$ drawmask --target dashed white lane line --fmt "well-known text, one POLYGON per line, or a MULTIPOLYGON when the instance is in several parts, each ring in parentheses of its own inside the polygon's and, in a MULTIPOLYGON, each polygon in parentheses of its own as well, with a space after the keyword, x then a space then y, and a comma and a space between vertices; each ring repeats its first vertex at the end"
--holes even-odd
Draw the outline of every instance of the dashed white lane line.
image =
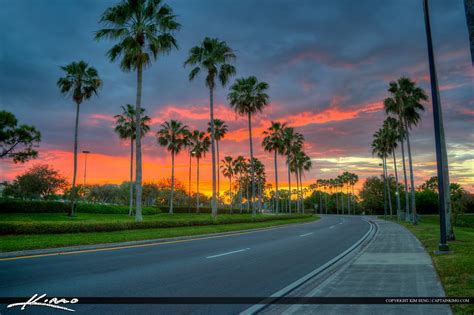
POLYGON ((251 248, 246 248, 242 249, 233 251, 220 254, 210 256, 206 257, 208 259, 215 258, 223 256, 232 254, 241 252, 249 250, 251 248))
POLYGON ((329 229, 332 229, 336 226, 330 226, 329 229))
POLYGON ((312 232, 308 233, 300 235, 300 237, 302 237, 310 235, 314 233, 315 232, 312 232))

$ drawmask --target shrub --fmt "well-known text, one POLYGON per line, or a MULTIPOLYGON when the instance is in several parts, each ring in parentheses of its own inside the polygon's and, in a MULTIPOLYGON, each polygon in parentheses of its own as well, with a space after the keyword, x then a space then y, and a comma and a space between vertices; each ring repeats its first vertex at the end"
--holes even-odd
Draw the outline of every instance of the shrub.
MULTIPOLYGON (((0 199, 0 213, 67 213, 69 210, 70 204, 65 202, 51 201, 23 200, 8 199, 0 199)), ((129 209, 128 206, 121 205, 101 204, 78 203, 75 210, 80 213, 114 214, 128 214, 129 209)), ((143 214, 148 215, 161 213, 160 209, 155 207, 143 207, 142 210, 143 214)))
POLYGON ((211 219, 199 220, 181 220, 130 222, 96 222, 92 223, 76 222, 50 222, 52 223, 21 222, 9 223, 11 222, 0 223, 0 235, 15 234, 46 234, 69 233, 94 232, 103 232, 138 229, 163 228, 171 228, 191 226, 199 226, 223 224, 248 223, 253 222, 263 222, 277 220, 282 220, 311 217, 308 215, 298 214, 300 215, 284 215, 249 217, 219 217, 215 220, 211 219))

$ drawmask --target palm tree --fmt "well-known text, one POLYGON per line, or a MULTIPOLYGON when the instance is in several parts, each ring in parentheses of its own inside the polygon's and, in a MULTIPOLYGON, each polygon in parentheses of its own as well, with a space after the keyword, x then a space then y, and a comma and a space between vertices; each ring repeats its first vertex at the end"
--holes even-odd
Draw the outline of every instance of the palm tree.
POLYGON ((65 76, 60 78, 57 82, 57 84, 62 94, 70 96, 76 105, 76 113, 74 135, 74 150, 73 173, 73 179, 71 193, 70 197, 71 201, 71 209, 68 216, 73 216, 74 214, 76 198, 77 193, 76 188, 77 158, 78 136, 79 116, 80 106, 83 101, 88 100, 94 95, 97 95, 102 83, 95 68, 91 67, 84 61, 80 61, 78 62, 73 62, 60 68, 65 72, 65 76))
MULTIPOLYGON (((276 200, 279 200, 278 179, 277 154, 284 154, 285 150, 284 143, 284 138, 283 131, 286 127, 286 123, 274 122, 272 121, 270 126, 267 130, 263 132, 264 137, 262 143, 262 145, 265 151, 274 153, 275 180, 276 190, 276 200)), ((277 202, 276 207, 276 213, 280 212, 279 211, 279 202, 277 202)))
POLYGON ((303 135, 294 131, 294 128, 290 127, 283 128, 283 141, 285 150, 287 169, 288 167, 288 174, 289 196, 288 195, 289 203, 288 201, 289 209, 289 213, 291 213, 291 174, 290 161, 292 152, 295 152, 301 150, 304 140, 303 135))
MULTIPOLYGON (((214 119, 214 136, 216 145, 217 161, 217 168, 219 171, 220 167, 219 144, 220 140, 222 140, 227 132, 228 131, 228 127, 223 120, 218 119, 214 119)), ((217 175, 217 201, 219 200, 220 194, 220 172, 218 172, 217 175)), ((209 122, 207 132, 212 133, 211 122, 209 122)))
POLYGON ((185 130, 184 139, 184 145, 188 150, 189 159, 188 172, 188 198, 187 196, 188 202, 188 211, 190 214, 191 210, 191 188, 192 166, 193 148, 194 146, 192 138, 192 133, 187 129, 185 130))
MULTIPOLYGON (((310 158, 301 150, 292 153, 292 159, 290 163, 291 165, 291 169, 295 172, 297 183, 297 211, 299 212, 302 210, 304 213, 304 202, 303 205, 301 200, 302 196, 302 174, 304 170, 308 170, 312 167, 312 163, 310 158)), ((329 180, 325 183, 329 186, 329 180)))
MULTIPOLYGON (((134 140, 136 135, 135 130, 136 125, 135 120, 136 115, 135 110, 133 106, 129 104, 125 106, 121 106, 122 110, 122 114, 116 115, 114 116, 115 120, 115 131, 121 139, 130 139, 130 187, 129 216, 131 216, 133 212, 133 168, 134 146, 134 140)), ((146 109, 142 108, 141 118, 142 120, 141 127, 142 129, 140 133, 143 138, 150 129, 149 125, 151 118, 143 115, 146 109)))
POLYGON ((302 194, 301 205, 302 203, 302 208, 303 214, 305 210, 304 205, 304 192, 307 190, 303 189, 302 176, 303 176, 305 171, 309 171, 312 167, 313 166, 312 163, 311 158, 305 154, 301 157, 300 164, 299 175, 300 179, 299 180, 302 194))
POLYGON ((341 213, 344 214, 344 195, 343 191, 344 183, 344 177, 342 175, 338 175, 336 178, 337 188, 340 188, 341 190, 341 198, 340 202, 341 208, 341 213))
POLYGON ((395 153, 398 141, 402 141, 402 138, 399 132, 400 128, 398 120, 392 117, 387 117, 383 124, 383 128, 386 129, 387 145, 388 145, 389 153, 392 153, 395 175, 396 189, 396 195, 397 215, 400 220, 401 217, 401 209, 399 192, 399 188, 397 166, 395 153))
POLYGON ((118 5, 108 8, 102 15, 100 21, 104 28, 96 32, 95 36, 96 40, 105 39, 118 41, 107 53, 110 60, 114 61, 121 58, 120 67, 124 72, 136 71, 137 75, 136 112, 136 177, 136 221, 142 221, 142 172, 141 129, 138 125, 141 121, 142 74, 144 68, 148 67, 161 54, 169 53, 174 48, 179 48, 173 34, 181 28, 171 8, 160 0, 122 0, 118 5))
POLYGON ((232 213, 233 204, 232 193, 232 178, 234 175, 234 161, 232 157, 230 156, 226 156, 222 161, 223 165, 222 163, 221 167, 223 175, 229 179, 229 187, 230 207, 230 212, 232 213))
POLYGON ((200 159, 205 156, 205 155, 209 150, 210 144, 211 144, 209 136, 205 133, 197 130, 194 130, 191 135, 191 140, 193 145, 191 151, 193 156, 196 157, 197 163, 197 182, 196 205, 196 212, 199 213, 199 183, 200 159))
POLYGON ((171 192, 170 193, 170 204, 169 213, 173 214, 174 185, 175 180, 174 175, 174 165, 175 155, 179 154, 186 143, 187 126, 178 121, 174 120, 171 120, 166 122, 161 125, 161 129, 156 134, 158 141, 159 145, 166 147, 169 152, 171 152, 172 160, 171 192))
MULTIPOLYGON (((252 115, 262 111, 265 106, 269 104, 270 98, 265 92, 268 88, 268 84, 264 82, 259 82, 255 76, 249 76, 251 77, 237 79, 235 83, 231 86, 231 90, 228 96, 228 98, 230 105, 236 113, 242 116, 248 115, 249 137, 250 152, 252 187, 252 206, 255 196, 255 190, 254 171, 253 156, 252 133, 251 121, 252 115)), ((254 217, 256 214, 255 207, 252 207, 252 213, 254 217)))
POLYGON ((389 147, 386 135, 388 131, 383 128, 381 128, 374 134, 374 138, 372 144, 372 154, 376 155, 382 159, 383 172, 384 184, 384 216, 386 213, 385 196, 388 196, 388 202, 390 210, 390 217, 392 217, 392 213, 391 198, 389 183, 387 172, 387 168, 386 159, 389 153, 389 147))
MULTIPOLYGON (((350 182, 350 183, 352 190, 352 196, 353 202, 356 202, 354 191, 354 187, 355 185, 359 180, 359 178, 357 174, 351 173, 350 182)), ((353 203, 353 214, 355 211, 355 203, 353 203)))
POLYGON ((239 173, 239 197, 240 209, 240 213, 242 213, 242 175, 245 170, 246 162, 245 163, 245 158, 242 156, 238 156, 234 161, 233 165, 235 174, 239 173))
POLYGON ((419 112, 424 110, 424 106, 420 103, 429 99, 423 89, 419 87, 412 81, 409 78, 403 77, 396 82, 390 82, 388 91, 392 94, 392 98, 385 99, 384 106, 387 113, 396 115, 404 129, 404 134, 406 138, 408 152, 409 166, 410 171, 411 193, 412 219, 413 224, 417 224, 416 212, 415 193, 413 168, 409 132, 412 127, 416 126, 421 119, 419 112))
POLYGON ((190 50, 188 58, 183 65, 194 66, 189 75, 189 80, 193 81, 202 69, 207 70, 207 75, 205 81, 206 86, 209 88, 210 96, 210 124, 212 163, 212 215, 215 219, 217 215, 216 192, 216 165, 215 142, 214 105, 213 101, 214 91, 216 84, 216 77, 218 78, 222 86, 226 85, 231 76, 235 75, 236 71, 234 66, 229 63, 235 59, 235 54, 225 41, 221 41, 216 38, 210 38, 206 37, 201 44, 201 46, 195 46, 190 50))
POLYGON ((256 185, 257 193, 259 201, 259 205, 258 207, 259 211, 261 211, 263 199, 263 189, 265 185, 266 180, 265 167, 263 163, 259 160, 256 158, 254 158, 254 162, 256 181, 256 185))

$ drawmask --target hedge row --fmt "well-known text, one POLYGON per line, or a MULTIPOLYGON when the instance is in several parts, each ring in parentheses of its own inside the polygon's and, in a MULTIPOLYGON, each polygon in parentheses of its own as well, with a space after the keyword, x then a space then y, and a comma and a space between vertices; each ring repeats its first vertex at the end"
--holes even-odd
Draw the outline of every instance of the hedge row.
POLYGON ((124 230, 160 228, 169 228, 193 226, 199 226, 225 224, 245 223, 256 222, 262 222, 278 220, 284 220, 302 218, 307 218, 312 215, 305 214, 293 215, 259 216, 255 218, 244 217, 220 218, 214 220, 210 219, 202 220, 151 221, 133 222, 97 222, 92 223, 70 222, 65 223, 53 222, 49 223, 33 222, 21 222, 9 223, 11 222, 0 223, 0 235, 17 234, 48 234, 71 233, 96 232, 106 232, 124 230))
MULTIPOLYGON (((0 198, 0 213, 67 213, 70 209, 70 204, 66 202, 52 201, 28 200, 21 200, 4 198, 0 198)), ((129 208, 128 206, 120 205, 100 204, 78 203, 75 210, 79 213, 115 214, 128 214, 129 208)), ((156 207, 143 207, 141 212, 145 215, 149 215, 163 213, 167 213, 169 209, 160 209, 156 207)), ((191 208, 187 207, 173 207, 173 213, 196 213, 196 208, 194 205, 191 208)), ((230 209, 228 208, 219 208, 219 214, 240 214, 240 209, 238 208, 230 209)), ((199 213, 210 214, 212 210, 208 207, 199 207, 199 213)), ((243 214, 248 213, 246 209, 243 209, 243 214)))
MULTIPOLYGON (((23 200, 7 199, 0 199, 0 213, 67 213, 70 209, 70 203, 54 201, 23 200)), ((129 208, 128 206, 119 205, 101 204, 78 203, 75 210, 79 213, 115 214, 128 214, 129 208)), ((148 215, 161 213, 160 209, 156 207, 143 207, 143 214, 148 215)))

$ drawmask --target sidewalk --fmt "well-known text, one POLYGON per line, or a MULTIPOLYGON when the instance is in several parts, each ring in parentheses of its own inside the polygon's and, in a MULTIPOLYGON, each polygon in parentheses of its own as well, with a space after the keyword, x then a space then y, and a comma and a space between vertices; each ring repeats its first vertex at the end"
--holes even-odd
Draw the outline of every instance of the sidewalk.
MULTIPOLYGON (((374 219, 379 229, 372 242, 351 261, 320 284, 315 284, 312 288, 307 286, 305 292, 294 292, 291 296, 340 297, 444 297, 445 293, 439 280, 431 260, 419 241, 405 228, 395 223, 374 219)), ((380 314, 452 314, 449 305, 298 305, 288 306, 276 305, 263 310, 263 313, 270 314, 380 314)))

